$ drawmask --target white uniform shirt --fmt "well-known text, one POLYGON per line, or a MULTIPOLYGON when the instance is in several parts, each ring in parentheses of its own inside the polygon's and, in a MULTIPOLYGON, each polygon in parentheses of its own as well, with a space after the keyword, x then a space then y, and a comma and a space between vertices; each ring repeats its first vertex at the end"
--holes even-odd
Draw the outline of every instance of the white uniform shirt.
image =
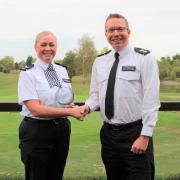
MULTIPOLYGON (((48 82, 45 76, 44 72, 47 68, 49 64, 46 63, 41 60, 37 60, 32 68, 20 72, 19 80, 18 84, 18 88, 19 104, 22 105, 22 111, 19 113, 24 116, 32 117, 34 116, 32 114, 27 108, 24 103, 24 101, 29 100, 36 99, 40 100, 41 103, 52 107, 58 107, 57 102, 57 93, 59 89, 59 87, 55 86, 51 88, 50 87, 48 82)), ((67 88, 71 90, 71 85, 69 77, 65 67, 52 63, 60 81, 61 87, 67 88)), ((47 118, 45 119, 49 119, 51 118, 47 118)), ((36 117, 34 117, 34 118, 38 118, 36 117)))
POLYGON ((96 58, 93 65, 92 72, 91 82, 90 87, 90 96, 85 104, 86 104, 90 107, 91 111, 95 111, 96 109, 100 107, 100 113, 103 121, 113 124, 123 124, 132 122, 142 118, 143 122, 143 127, 141 133, 143 135, 152 136, 153 130, 156 124, 157 118, 157 113, 160 106, 159 95, 159 84, 160 86, 159 77, 157 63, 154 57, 150 53, 146 55, 141 54, 135 51, 133 47, 128 44, 123 50, 119 51, 119 64, 117 69, 115 86, 114 95, 114 116, 112 119, 108 120, 105 114, 105 99, 109 74, 112 66, 115 60, 114 55, 115 51, 112 51, 109 53, 96 58))

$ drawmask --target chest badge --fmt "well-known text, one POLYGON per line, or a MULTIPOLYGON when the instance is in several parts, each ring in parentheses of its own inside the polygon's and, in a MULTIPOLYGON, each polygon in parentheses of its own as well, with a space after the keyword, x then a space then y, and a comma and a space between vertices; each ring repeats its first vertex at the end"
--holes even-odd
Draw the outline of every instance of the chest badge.
POLYGON ((136 66, 122 66, 122 71, 136 71, 136 66))

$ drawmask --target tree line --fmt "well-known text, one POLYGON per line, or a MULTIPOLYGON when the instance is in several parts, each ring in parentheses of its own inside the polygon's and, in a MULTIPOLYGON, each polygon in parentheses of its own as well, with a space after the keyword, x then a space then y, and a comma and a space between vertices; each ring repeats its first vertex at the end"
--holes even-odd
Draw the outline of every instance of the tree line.
MULTIPOLYGON (((97 51, 94 45, 93 38, 92 38, 85 34, 86 35, 83 35, 81 39, 79 39, 78 45, 78 49, 71 50, 66 53, 64 58, 62 59, 57 59, 54 61, 63 65, 67 66, 67 67, 69 74, 71 77, 75 75, 82 75, 85 77, 89 74, 91 73, 91 68, 94 60, 97 55, 97 51)), ((4 58, 0 59, 0 72, 9 73, 13 70, 19 70, 34 63, 36 60, 37 59, 31 56, 28 56, 26 60, 23 60, 18 63, 19 62, 15 62, 14 58, 9 56, 5 56, 4 58)), ((108 48, 105 48, 101 51, 105 50, 104 51, 108 48)))
POLYGON ((159 69, 159 75, 161 80, 175 80, 176 78, 180 78, 180 54, 177 54, 171 57, 167 56, 168 57, 163 57, 158 61, 159 69))
MULTIPOLYGON (((95 47, 94 42, 92 37, 90 37, 86 34, 80 38, 78 44, 78 48, 73 50, 68 51, 63 59, 57 59, 55 60, 56 62, 61 64, 67 66, 67 67, 70 77, 77 75, 82 75, 84 79, 88 76, 87 75, 91 73, 91 71, 92 65, 98 53, 98 52, 95 47)), ((158 60, 159 70, 159 75, 161 80, 170 80, 168 79, 175 80, 176 78, 180 78, 180 54, 177 54, 171 57, 167 56, 168 57, 162 57, 158 60)), ((15 62, 14 58, 9 56, 5 56, 4 58, 0 59, 0 72, 9 73, 13 70, 18 70, 25 67, 25 66, 29 66, 36 61, 36 58, 32 57, 33 56, 28 56, 26 60, 23 60, 19 62, 15 62)), ((107 47, 103 47, 99 53, 103 53, 109 50, 107 47)))

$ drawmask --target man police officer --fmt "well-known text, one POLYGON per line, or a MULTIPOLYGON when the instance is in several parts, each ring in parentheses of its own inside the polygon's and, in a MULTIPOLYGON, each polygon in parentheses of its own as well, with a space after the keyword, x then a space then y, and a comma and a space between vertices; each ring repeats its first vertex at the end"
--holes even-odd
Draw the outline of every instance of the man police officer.
POLYGON ((100 132, 100 136, 102 147, 101 153, 103 162, 104 163, 108 180, 154 180, 154 168, 153 145, 152 138, 153 130, 156 124, 157 118, 157 113, 160 106, 159 95, 159 79, 157 63, 150 51, 143 49, 134 47, 129 43, 130 31, 127 19, 123 16, 119 14, 110 14, 107 18, 105 24, 105 35, 113 50, 99 56, 95 60, 92 69, 92 74, 90 88, 90 96, 85 103, 82 113, 86 114, 95 110, 100 107, 100 113, 103 121, 103 125, 100 132))

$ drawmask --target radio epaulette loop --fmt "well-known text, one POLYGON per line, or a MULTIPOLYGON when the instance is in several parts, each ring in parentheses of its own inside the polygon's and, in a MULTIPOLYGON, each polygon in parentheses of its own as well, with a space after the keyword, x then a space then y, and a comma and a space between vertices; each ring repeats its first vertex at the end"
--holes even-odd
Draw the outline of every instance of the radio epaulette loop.
POLYGON ((34 67, 34 64, 30 64, 32 65, 26 66, 25 67, 20 69, 20 70, 25 71, 30 69, 34 67))
POLYGON ((135 47, 134 49, 136 53, 137 52, 143 55, 146 55, 150 53, 150 51, 142 48, 135 47))
POLYGON ((98 55, 96 56, 99 57, 105 55, 111 52, 111 50, 110 50, 106 52, 98 55))

